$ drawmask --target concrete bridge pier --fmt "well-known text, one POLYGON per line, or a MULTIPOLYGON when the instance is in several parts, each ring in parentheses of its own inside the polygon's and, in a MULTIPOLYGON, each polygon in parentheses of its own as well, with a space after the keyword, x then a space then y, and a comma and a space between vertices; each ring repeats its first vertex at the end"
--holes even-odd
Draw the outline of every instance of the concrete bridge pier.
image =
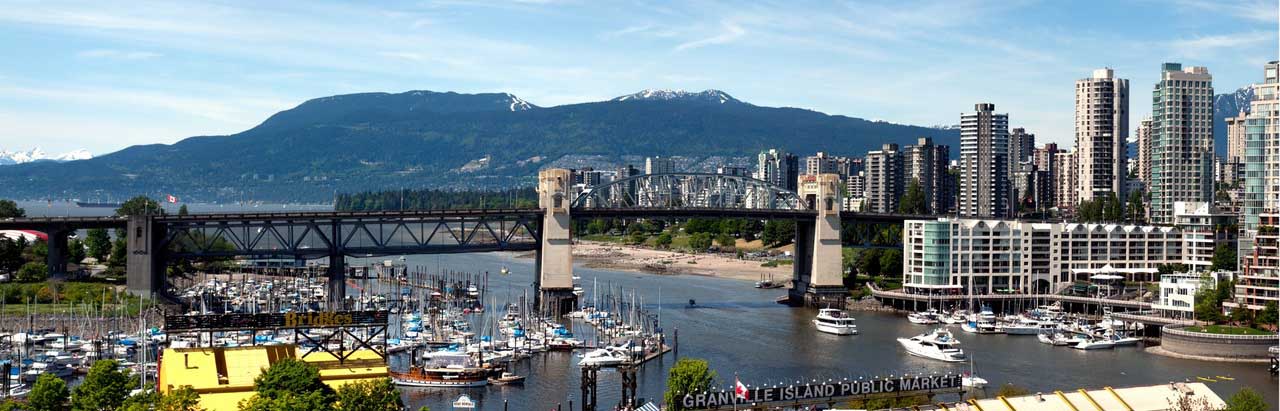
POLYGON ((48 272, 51 276, 61 276, 67 274, 67 257, 69 256, 68 243, 68 236, 71 234, 72 230, 65 228, 51 228, 43 230, 48 237, 46 263, 48 272))
POLYGON ((543 313, 557 317, 577 309, 577 297, 573 292, 573 268, 571 234, 572 222, 569 214, 572 199, 568 198, 571 181, 570 171, 565 169, 548 169, 540 172, 538 185, 539 205, 545 212, 542 219, 540 244, 537 250, 535 267, 538 286, 538 306, 543 313))
POLYGON ((334 243, 330 245, 329 254, 329 264, 327 270, 327 285, 326 290, 328 298, 329 310, 334 311, 345 310, 346 284, 346 275, 345 254, 342 248, 340 239, 343 238, 339 224, 335 222, 330 227, 330 238, 334 243))
POLYGON ((810 209, 817 211, 815 221, 797 221, 796 227, 794 275, 795 280, 789 296, 792 302, 814 307, 843 308, 848 293, 843 284, 843 273, 840 210, 841 205, 839 179, 837 174, 801 175, 797 191, 810 209))
POLYGON ((165 228, 163 224, 157 223, 151 216, 129 216, 125 232, 126 240, 126 288, 129 292, 146 298, 150 298, 160 291, 163 285, 166 267, 164 249, 160 245, 165 233, 165 228))

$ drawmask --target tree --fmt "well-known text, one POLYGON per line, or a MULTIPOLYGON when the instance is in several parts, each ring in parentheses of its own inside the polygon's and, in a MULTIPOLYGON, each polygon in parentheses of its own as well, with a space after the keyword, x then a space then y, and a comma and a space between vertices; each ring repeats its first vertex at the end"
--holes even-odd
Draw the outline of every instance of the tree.
POLYGON ((1235 248, 1225 243, 1220 243, 1215 248, 1212 260, 1212 264, 1210 269, 1215 271, 1219 270, 1234 271, 1237 267, 1237 256, 1235 248))
POLYGON ((1227 399, 1227 406, 1226 411, 1260 411, 1267 410, 1268 406, 1265 400, 1255 391, 1249 387, 1244 387, 1227 399))
POLYGON ((689 243, 690 246, 695 252, 700 251, 704 251, 711 247, 712 243, 712 238, 710 234, 706 232, 699 232, 690 236, 689 243))
POLYGON ((16 280, 22 282, 41 282, 46 280, 48 276, 48 269, 47 265, 41 262, 28 262, 19 269, 16 276, 16 280))
POLYGON ((88 256, 96 259, 101 262, 106 259, 111 250, 112 244, 108 233, 106 229, 97 228, 88 230, 85 241, 85 245, 87 249, 88 256))
POLYGON ((924 214, 928 213, 925 195, 918 179, 913 179, 908 186, 904 195, 901 199, 897 212, 905 214, 924 214))
POLYGON ((136 196, 125 202, 116 210, 116 216, 165 215, 165 212, 159 203, 145 196, 136 196))
POLYGON ((136 387, 137 381, 130 377, 126 372, 120 371, 116 360, 99 360, 93 364, 81 384, 72 391, 71 402, 71 409, 79 411, 102 410, 114 410, 121 407, 130 392, 136 387))
POLYGON ((610 229, 609 225, 607 220, 601 219, 595 219, 587 224, 587 232, 591 234, 600 234, 607 233, 610 229))
POLYGON ((0 237, 0 271, 10 273, 15 272, 20 269, 24 262, 22 255, 25 247, 25 241, 21 241, 13 240, 8 238, 0 237))
POLYGON ((377 380, 348 383, 338 388, 336 392, 337 401, 335 408, 342 411, 398 411, 404 408, 399 391, 389 377, 377 380))
POLYGON ((902 274, 902 268, 903 256, 901 250, 897 249, 890 249, 882 252, 879 259, 879 271, 881 275, 891 278, 901 278, 902 274))
POLYGON ((1119 222, 1123 220, 1124 214, 1122 205, 1117 197, 1116 193, 1112 192, 1105 196, 1102 205, 1102 219, 1106 222, 1119 222))
MULTIPOLYGON (((1194 301, 1194 313, 1197 320, 1215 323, 1223 321, 1223 317, 1217 288, 1204 287, 1197 292, 1194 301)), ((1219 286, 1224 286, 1220 282, 1219 286)))
POLYGON ((181 387, 162 394, 156 402, 155 411, 202 411, 203 409, 199 406, 200 400, 200 394, 187 384, 181 387))
POLYGON ((1264 324, 1269 326, 1273 326, 1277 324, 1277 321, 1280 321, 1280 314, 1277 309, 1277 304, 1274 302, 1268 302, 1263 310, 1257 315, 1256 320, 1259 324, 1264 324))
POLYGON ((883 250, 879 249, 868 249, 862 251, 858 256, 857 267, 860 273, 870 276, 878 275, 881 269, 880 263, 883 250))
POLYGON ((25 209, 18 207, 14 201, 10 200, 0 200, 0 218, 20 218, 26 216, 25 209))
POLYGON ((27 408, 30 411, 61 411, 66 409, 69 393, 66 382, 52 374, 45 373, 40 375, 29 393, 27 408))
POLYGON ((1130 192, 1126 209, 1127 220, 1132 223, 1138 224, 1145 223, 1145 193, 1141 190, 1134 190, 1130 192))
POLYGON ((118 238, 112 242, 112 247, 108 258, 107 265, 111 267, 124 267, 127 262, 127 244, 124 238, 118 238))
POLYGON ((179 208, 177 214, 180 216, 185 216, 189 215, 189 212, 186 204, 182 204, 179 208))
POLYGON ((723 233, 716 236, 715 241, 721 248, 731 248, 736 246, 736 240, 731 234, 723 233))
POLYGON ((686 394, 709 391, 716 377, 716 372, 710 369, 706 360, 685 357, 680 359, 669 371, 667 382, 667 389, 664 395, 664 399, 669 409, 678 411, 684 409, 681 401, 686 394))
POLYGON ((335 400, 335 394, 332 388, 321 381, 318 369, 314 366, 296 359, 283 359, 273 365, 255 379, 255 387, 256 395, 240 403, 240 410, 279 410, 302 409, 327 409, 335 400))
POLYGON ((795 235, 795 222, 791 220, 770 220, 763 226, 762 241, 767 246, 774 247, 786 245, 794 241, 795 235))
POLYGON ((655 241, 655 245, 660 248, 664 248, 669 247, 672 243, 673 238, 670 233, 664 232, 656 237, 655 241))
POLYGON ((84 244, 79 238, 68 240, 68 252, 67 256, 70 262, 76 263, 78 264, 86 258, 86 248, 84 244))

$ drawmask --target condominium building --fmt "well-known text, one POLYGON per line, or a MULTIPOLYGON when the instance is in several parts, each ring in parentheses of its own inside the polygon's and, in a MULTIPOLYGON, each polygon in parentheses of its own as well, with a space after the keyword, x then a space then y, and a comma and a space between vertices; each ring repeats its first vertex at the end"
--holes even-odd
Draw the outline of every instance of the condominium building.
POLYGON ((1264 212, 1280 212, 1280 131, 1280 64, 1274 61, 1266 64, 1264 71, 1264 83, 1253 84, 1254 98, 1250 103, 1249 113, 1244 122, 1244 197, 1242 207, 1244 229, 1255 229, 1259 224, 1258 216, 1264 212))
POLYGON ((880 213, 890 213, 897 212, 900 200, 905 190, 903 153, 896 144, 883 144, 882 149, 868 152, 864 163, 865 167, 865 211, 880 213))
POLYGON ((957 211, 960 216, 971 217, 1005 217, 1010 215, 1012 197, 1009 178, 1009 144, 1008 115, 995 113, 995 105, 988 103, 975 104, 975 111, 961 114, 961 145, 959 185, 957 204, 957 211))
POLYGON ((1152 309, 1164 316, 1171 318, 1194 319, 1194 313, 1195 297, 1201 289, 1216 287, 1215 277, 1205 275, 1201 273, 1175 273, 1162 275, 1160 279, 1158 297, 1152 303, 1152 309))
POLYGON ((1174 202, 1174 225, 1180 228, 1183 237, 1182 248, 1183 263, 1196 272, 1203 272, 1211 269, 1215 248, 1220 245, 1235 249, 1238 235, 1238 214, 1217 208, 1207 202, 1174 202))
POLYGON ((1173 203, 1179 201, 1198 202, 1211 201, 1213 197, 1212 158, 1214 150, 1213 127, 1213 95, 1212 77, 1205 67, 1183 67, 1177 63, 1165 63, 1162 68, 1161 79, 1155 86, 1153 95, 1152 154, 1150 193, 1151 197, 1151 221, 1158 224, 1171 224, 1173 220, 1173 203))
POLYGON ((762 151, 757 157, 757 166, 755 178, 795 191, 798 187, 799 163, 798 157, 794 154, 782 152, 776 149, 762 151))
POLYGON ((1237 116, 1224 118, 1227 128, 1227 141, 1226 162, 1243 162, 1245 153, 1245 125, 1247 121, 1248 113, 1248 107, 1244 107, 1237 116))
POLYGON ((1185 263, 1182 231, 1179 227, 1101 224, 1049 223, 1010 220, 942 219, 933 220, 909 220, 904 223, 904 287, 913 292, 982 294, 1009 290, 1026 293, 1054 291, 1075 281, 1090 281, 1094 275, 1118 275, 1129 281, 1159 281, 1158 269, 1161 265, 1185 263))
POLYGON ((1019 164, 1033 160, 1032 156, 1035 149, 1035 134, 1027 133, 1024 128, 1014 128, 1010 130, 1009 139, 1009 168, 1011 173, 1019 169, 1019 164))
POLYGON ((1056 190, 1055 195, 1057 207, 1061 210, 1069 212, 1075 209, 1077 202, 1077 194, 1078 177, 1076 156, 1074 152, 1059 152, 1055 157, 1056 162, 1055 167, 1055 180, 1054 185, 1056 190))
POLYGON ((1137 150, 1135 173, 1137 179, 1142 181, 1145 186, 1149 188, 1151 181, 1151 171, 1152 119, 1148 117, 1140 121, 1138 128, 1136 130, 1137 150))
POLYGON ((675 172, 675 163, 673 159, 660 157, 654 156, 656 157, 647 157, 645 161, 645 174, 667 174, 675 172))
POLYGON ((805 170, 804 174, 810 175, 823 174, 839 174, 837 170, 839 162, 839 157, 832 156, 820 151, 816 155, 807 157, 805 163, 805 170))
POLYGON ((1269 303, 1280 303, 1280 213, 1272 212, 1259 213, 1257 227, 1244 235, 1251 236, 1247 249, 1242 243, 1241 274, 1237 279, 1234 302, 1223 303, 1230 308, 1242 307, 1253 310, 1262 310, 1269 303))
POLYGON ((1116 78, 1111 68, 1094 70, 1092 77, 1075 81, 1075 127, 1076 159, 1079 178, 1077 201, 1094 200, 1113 195, 1122 200, 1125 186, 1126 162, 1126 142, 1128 138, 1128 80, 1116 78))
POLYGON ((907 146, 904 150, 904 174, 903 181, 906 187, 914 181, 919 184, 924 194, 927 214, 941 214, 947 212, 956 199, 948 182, 949 146, 934 144, 930 137, 920 137, 915 145, 907 146))

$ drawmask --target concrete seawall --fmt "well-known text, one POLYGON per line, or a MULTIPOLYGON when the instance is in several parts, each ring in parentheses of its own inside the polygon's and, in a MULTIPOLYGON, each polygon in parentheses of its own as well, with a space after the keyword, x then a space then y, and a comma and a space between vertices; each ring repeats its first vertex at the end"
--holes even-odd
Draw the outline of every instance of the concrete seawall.
POLYGON ((1167 326, 1162 328, 1161 346, 1154 353, 1183 358, 1214 361, 1267 361, 1272 355, 1268 353, 1268 348, 1280 344, 1280 338, 1275 335, 1229 335, 1205 333, 1189 331, 1184 326, 1167 326))

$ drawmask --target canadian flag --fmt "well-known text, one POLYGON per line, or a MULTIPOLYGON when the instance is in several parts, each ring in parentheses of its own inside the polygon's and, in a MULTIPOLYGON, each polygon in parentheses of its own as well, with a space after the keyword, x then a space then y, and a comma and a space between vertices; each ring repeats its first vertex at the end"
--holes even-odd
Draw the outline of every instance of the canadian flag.
POLYGON ((749 400, 750 393, 745 385, 741 383, 739 379, 735 375, 735 387, 734 389, 735 397, 745 400, 749 400))
POLYGON ((172 203, 176 203, 178 202, 178 198, 176 196, 172 195, 167 195, 167 202, 172 203))

